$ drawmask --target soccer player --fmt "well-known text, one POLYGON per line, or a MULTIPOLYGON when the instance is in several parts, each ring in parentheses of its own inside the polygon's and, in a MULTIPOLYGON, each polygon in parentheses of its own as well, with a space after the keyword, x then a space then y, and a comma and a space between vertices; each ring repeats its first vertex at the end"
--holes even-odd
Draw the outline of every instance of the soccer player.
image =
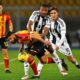
POLYGON ((47 30, 51 31, 50 32, 51 36, 50 41, 51 39, 51 42, 55 44, 54 48, 60 52, 67 56, 68 60, 74 64, 79 70, 80 68, 80 66, 75 57, 73 56, 70 48, 66 38, 66 25, 64 21, 64 20, 59 17, 59 11, 56 7, 52 7, 54 8, 51 8, 50 12, 50 16, 51 18, 49 22, 49 24, 48 22, 46 26, 46 30, 47 32, 45 33, 49 32, 47 30))
MULTIPOLYGON (((44 46, 41 47, 43 48, 37 48, 39 49, 34 48, 37 47, 34 45, 37 45, 36 42, 39 41, 43 43, 48 46, 50 45, 50 42, 48 41, 43 40, 40 35, 36 32, 32 32, 30 33, 29 31, 26 30, 20 31, 16 33, 11 35, 12 34, 7 34, 9 35, 8 40, 12 43, 17 43, 15 42, 20 43, 27 44, 29 48, 26 49, 28 49, 27 52, 29 54, 24 54, 26 55, 22 54, 23 53, 25 53, 23 52, 20 54, 19 53, 18 59, 21 61, 25 62, 29 62, 29 65, 30 63, 32 70, 33 68, 34 76, 33 78, 37 77, 38 79, 39 76, 37 71, 36 64, 32 55, 33 54, 37 56, 40 61, 44 64, 45 63, 54 63, 54 60, 53 59, 49 57, 45 57, 44 51, 45 53, 44 47, 43 49, 44 46)), ((63 72, 66 74, 68 73, 63 72)))
MULTIPOLYGON (((20 31, 14 34, 8 34, 8 40, 12 43, 17 43, 15 42, 20 43, 27 44, 29 46, 33 46, 34 42, 35 39, 37 42, 37 40, 42 42, 43 43, 48 46, 50 43, 49 41, 46 41, 42 39, 40 35, 36 32, 31 33, 26 30, 21 30, 23 31, 20 31), (35 37, 35 35, 36 35, 36 36, 35 37)), ((39 75, 38 74, 35 61, 34 60, 33 56, 29 55, 31 54, 26 54, 24 55, 22 54, 23 52, 20 54, 19 54, 18 58, 20 61, 27 62, 28 61, 31 66, 31 67, 33 70, 35 75, 39 75)), ((31 48, 30 52, 32 50, 31 48)))
MULTIPOLYGON (((41 35, 44 25, 45 27, 46 22, 48 19, 49 18, 47 14, 48 14, 48 5, 46 4, 41 4, 40 9, 32 12, 32 13, 28 21, 27 26, 26 26, 29 31, 31 32, 32 31, 36 31, 40 33, 41 35)), ((24 79, 25 79, 28 74, 28 69, 29 69, 28 65, 29 66, 27 62, 25 62, 24 65, 24 69, 25 75, 21 78, 24 79)), ((40 42, 38 43, 36 44, 40 44, 40 42)), ((42 45, 40 46, 43 46, 43 44, 41 43, 42 45)))
POLYGON ((40 33, 41 34, 44 27, 46 23, 49 18, 48 13, 48 5, 46 4, 41 4, 40 9, 32 12, 32 13, 28 21, 27 26, 26 26, 29 31, 36 31, 40 33))
POLYGON ((3 12, 3 6, 4 5, 0 4, 0 45, 1 47, 4 60, 4 64, 6 73, 10 73, 9 66, 9 60, 7 50, 8 44, 6 38, 6 26, 8 23, 9 28, 9 32, 10 34, 13 30, 13 25, 11 19, 9 15, 3 12))
MULTIPOLYGON (((40 10, 36 11, 34 11, 30 17, 28 22, 27 27, 30 32, 35 31, 39 32, 43 38, 43 31, 44 27, 46 24, 49 18, 48 13, 48 5, 44 4, 43 3, 40 7, 40 10)), ((61 62, 61 60, 60 62, 58 55, 57 57, 57 53, 56 55, 54 52, 53 57, 61 72, 62 69, 61 62), (54 56, 55 54, 55 58, 54 56), (59 64, 58 65, 58 63, 59 63, 59 64)), ((37 46, 40 46, 40 43, 35 43, 37 44, 36 48, 38 48, 36 49, 41 48, 37 46)), ((41 66, 39 63, 40 67, 38 67, 38 71, 41 71, 39 69, 41 66)), ((41 47, 42 45, 43 45, 42 43, 41 47)), ((53 53, 52 51, 51 53, 53 53)), ((25 68, 26 68, 26 67, 25 66, 25 68)), ((26 74, 26 71, 25 72, 26 74)))

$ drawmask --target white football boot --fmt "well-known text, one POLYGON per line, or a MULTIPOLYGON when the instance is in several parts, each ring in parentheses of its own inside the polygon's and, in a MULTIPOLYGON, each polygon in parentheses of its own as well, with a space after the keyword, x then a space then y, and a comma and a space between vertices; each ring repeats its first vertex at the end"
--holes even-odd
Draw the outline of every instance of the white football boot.
POLYGON ((21 79, 22 80, 29 80, 29 76, 28 75, 24 75, 21 79))

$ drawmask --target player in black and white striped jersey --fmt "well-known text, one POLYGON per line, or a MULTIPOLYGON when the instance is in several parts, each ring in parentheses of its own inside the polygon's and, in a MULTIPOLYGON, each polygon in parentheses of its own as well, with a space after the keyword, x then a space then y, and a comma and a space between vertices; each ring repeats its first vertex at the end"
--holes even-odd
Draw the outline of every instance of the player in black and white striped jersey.
MULTIPOLYGON (((46 23, 49 18, 48 14, 47 16, 48 12, 48 4, 41 4, 40 9, 36 11, 33 11, 29 19, 26 27, 27 27, 27 28, 30 32, 35 31, 39 32, 41 34, 44 27, 46 23)), ((24 66, 25 75, 28 75, 28 62, 27 64, 25 61, 24 66)), ((23 78, 22 76, 22 79, 26 79, 27 77, 28 76, 24 76, 23 78)), ((38 44, 40 45, 40 41, 38 44)), ((41 44, 43 45, 42 42, 41 44)))
POLYGON ((46 23, 49 18, 48 14, 47 16, 48 10, 48 6, 46 5, 42 5, 42 7, 40 7, 40 10, 34 11, 31 15, 28 22, 27 26, 28 30, 33 31, 37 31, 41 34, 44 27, 46 23))
POLYGON ((66 38, 66 25, 63 19, 59 18, 59 12, 57 8, 55 7, 53 7, 50 11, 50 19, 51 17, 50 21, 48 21, 46 26, 44 27, 47 27, 51 34, 50 40, 52 43, 54 49, 57 50, 65 55, 66 55, 70 62, 72 62, 79 70, 80 68, 80 63, 79 65, 75 57, 73 56, 70 48, 66 38), (53 45, 54 42, 55 45, 53 45))
MULTIPOLYGON (((47 23, 49 20, 49 15, 47 15, 48 13, 48 5, 44 4, 42 4, 39 11, 34 11, 30 17, 28 22, 27 27, 29 31, 36 31, 40 33, 42 37, 45 36, 42 31, 43 31, 44 27, 47 23)), ((58 64, 57 64, 60 70, 61 69, 62 69, 61 63, 58 56, 55 54, 55 58, 53 57, 56 63, 60 63, 58 64)), ((42 45, 43 45, 43 44, 42 43, 42 45)))
MULTIPOLYGON (((44 4, 43 6, 42 4, 39 11, 34 11, 30 17, 28 22, 27 27, 30 32, 35 31, 39 32, 41 34, 45 25, 47 24, 49 17, 47 14, 48 12, 48 6, 44 4)), ((56 54, 54 55, 58 58, 55 58, 55 62, 58 63, 60 64, 57 64, 60 70, 62 70, 62 66, 60 61, 57 55, 56 54), (56 62, 56 60, 57 60, 57 61, 56 62)), ((42 35, 43 37, 43 34, 42 35)), ((35 36, 36 36, 36 35, 35 34, 35 36)), ((42 43, 42 45, 43 45, 43 44, 42 43)), ((25 67, 25 64, 24 65, 25 67)))

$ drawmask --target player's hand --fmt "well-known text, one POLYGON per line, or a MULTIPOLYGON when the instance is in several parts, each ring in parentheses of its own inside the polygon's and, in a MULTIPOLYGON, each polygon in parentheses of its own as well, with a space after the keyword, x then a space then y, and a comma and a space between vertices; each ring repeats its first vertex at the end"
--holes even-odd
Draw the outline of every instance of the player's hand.
POLYGON ((19 57, 22 53, 21 52, 18 54, 19 57))
POLYGON ((20 52, 18 55, 18 59, 19 61, 19 57, 20 57, 22 53, 20 52))
POLYGON ((46 40, 45 43, 46 46, 49 46, 51 44, 49 40, 46 40))
POLYGON ((56 46, 56 50, 59 50, 59 46, 57 44, 56 46))

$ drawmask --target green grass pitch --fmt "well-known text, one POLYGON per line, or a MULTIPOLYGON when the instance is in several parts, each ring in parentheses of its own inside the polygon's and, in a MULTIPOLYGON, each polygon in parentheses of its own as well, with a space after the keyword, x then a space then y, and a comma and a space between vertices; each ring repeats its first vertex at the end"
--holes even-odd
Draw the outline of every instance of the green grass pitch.
MULTIPOLYGON (((64 76, 64 77, 60 74, 58 69, 56 65, 57 64, 45 64, 41 73, 40 79, 28 79, 31 80, 80 80, 80 70, 75 67, 71 62, 69 62, 65 56, 59 53, 57 54, 61 57, 59 58, 64 58, 66 62, 67 63, 69 68, 68 75, 69 76, 64 76)), ((10 70, 13 72, 10 74, 5 73, 4 69, 3 58, 1 51, 0 52, 0 80, 21 80, 21 78, 24 74, 23 63, 22 63, 18 61, 17 60, 18 51, 8 51, 9 56, 10 60, 10 70)), ((80 64, 80 50, 72 50, 73 54, 77 59, 80 64)), ((29 72, 29 76, 30 78, 33 74, 32 70, 31 69, 30 67, 29 72)), ((38 60, 35 56, 36 62, 38 62, 38 60)))

